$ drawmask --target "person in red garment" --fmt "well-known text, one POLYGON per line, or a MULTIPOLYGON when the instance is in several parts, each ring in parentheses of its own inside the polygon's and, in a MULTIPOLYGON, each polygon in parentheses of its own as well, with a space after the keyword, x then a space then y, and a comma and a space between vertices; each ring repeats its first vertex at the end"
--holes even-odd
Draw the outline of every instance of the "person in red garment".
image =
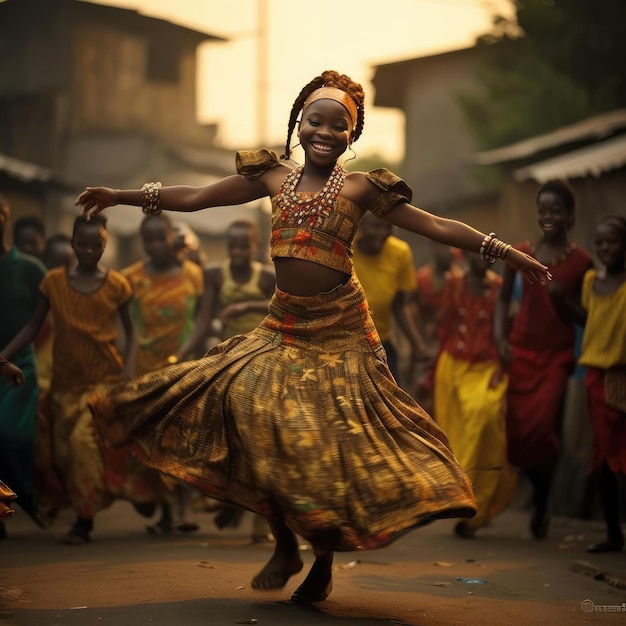
POLYGON ((560 453, 560 428, 568 379, 575 367, 575 329, 572 315, 562 306, 563 296, 579 302, 583 276, 592 263, 590 254, 569 240, 568 232, 575 222, 575 202, 571 191, 561 182, 549 182, 542 186, 536 197, 537 222, 543 235, 534 243, 525 240, 514 247, 533 256, 549 268, 554 280, 547 291, 537 284, 524 283, 518 308, 509 333, 509 315, 516 273, 514 268, 505 268, 495 319, 495 336, 500 356, 508 366, 509 384, 507 394, 507 437, 508 457, 511 464, 525 471, 533 490, 533 509, 530 521, 530 530, 535 538, 542 539, 547 535, 550 520, 549 499, 552 481, 560 453))

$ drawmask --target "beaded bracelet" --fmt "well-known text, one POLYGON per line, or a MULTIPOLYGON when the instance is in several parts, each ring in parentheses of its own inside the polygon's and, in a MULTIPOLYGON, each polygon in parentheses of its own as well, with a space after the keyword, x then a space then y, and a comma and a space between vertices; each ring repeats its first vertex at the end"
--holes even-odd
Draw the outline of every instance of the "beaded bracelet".
POLYGON ((141 187, 142 197, 142 211, 145 215, 152 216, 157 216, 161 214, 162 210, 160 203, 160 194, 161 182, 153 182, 151 183, 146 183, 141 187))
POLYGON ((505 243, 496 237, 495 233, 492 232, 484 237, 480 250, 480 255, 482 259, 487 261, 491 264, 495 263, 497 259, 504 259, 506 255, 512 246, 505 243))
POLYGON ((491 254, 491 250, 493 242, 496 236, 494 232, 492 232, 485 236, 480 247, 480 255, 482 259, 487 261, 490 263, 495 263, 496 257, 491 254))

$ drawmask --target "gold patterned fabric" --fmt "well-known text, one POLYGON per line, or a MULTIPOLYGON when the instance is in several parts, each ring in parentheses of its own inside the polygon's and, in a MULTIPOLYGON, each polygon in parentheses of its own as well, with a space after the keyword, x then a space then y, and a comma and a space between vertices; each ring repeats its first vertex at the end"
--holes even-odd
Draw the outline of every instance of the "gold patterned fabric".
MULTIPOLYGON (((313 214, 309 210, 309 217, 303 216, 303 211, 280 206, 279 193, 272 198, 272 205, 270 253, 272 257, 290 257, 314 262, 348 274, 352 274, 352 244, 360 221, 365 211, 350 200, 340 195, 335 200, 331 210, 313 214)), ((383 167, 366 173, 367 179, 381 191, 375 202, 368 209, 380 218, 400 202, 411 202, 413 190, 400 178, 383 167)), ((239 151, 236 158, 237 171, 253 181, 268 170, 282 163, 275 152, 266 149, 239 151)), ((318 192, 296 192, 299 199, 304 203, 316 197, 318 192)))
POLYGON ((16 499, 16 495, 7 485, 0 481, 0 522, 15 513, 15 510, 11 508, 11 503, 16 499))
POLYGON ((117 383, 123 370, 123 359, 117 346, 118 334, 117 316, 120 306, 130 300, 132 291, 128 280, 119 272, 109 269, 105 280, 97 291, 82 294, 72 287, 66 267, 51 269, 40 284, 40 291, 49 302, 54 318, 53 358, 51 388, 56 391, 87 389, 96 384, 117 383))
POLYGON ((277 290, 270 303, 269 314, 256 330, 224 341, 199 360, 180 363, 130 381, 111 393, 92 396, 90 403, 100 429, 111 443, 131 447, 142 462, 187 482, 211 497, 225 500, 264 515, 280 518, 295 532, 315 544, 334 550, 356 550, 383 547, 410 529, 437 518, 474 516, 476 505, 469 480, 453 456, 444 433, 410 396, 398 387, 390 373, 361 286, 354 277, 331 292, 308 297, 294 296, 277 290))

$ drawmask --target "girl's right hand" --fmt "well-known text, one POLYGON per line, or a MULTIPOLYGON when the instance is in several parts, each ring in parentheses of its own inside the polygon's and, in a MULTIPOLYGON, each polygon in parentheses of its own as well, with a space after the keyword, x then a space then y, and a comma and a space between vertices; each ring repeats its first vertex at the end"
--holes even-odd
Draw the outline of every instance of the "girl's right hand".
POLYGON ((530 283, 536 282, 542 286, 546 286, 551 282, 552 278, 547 266, 540 263, 531 256, 514 248, 510 248, 506 254, 504 261, 515 270, 520 272, 530 283))
POLYGON ((105 187, 86 187, 84 191, 78 196, 75 202, 75 206, 81 206, 81 214, 89 219, 103 210, 108 207, 117 205, 119 202, 119 195, 117 190, 105 187))

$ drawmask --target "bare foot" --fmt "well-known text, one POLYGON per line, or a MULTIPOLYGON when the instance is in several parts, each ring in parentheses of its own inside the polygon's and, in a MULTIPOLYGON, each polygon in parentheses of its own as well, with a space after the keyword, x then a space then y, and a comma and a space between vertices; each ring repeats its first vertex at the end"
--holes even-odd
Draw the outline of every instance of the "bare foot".
POLYGON ((309 573, 304 581, 297 589, 291 597, 291 601, 298 604, 303 604, 307 605, 325 600, 329 595, 332 590, 332 570, 333 554, 332 552, 325 555, 317 556, 315 561, 309 573))
POLYGON ((273 555, 266 565, 252 580, 252 587, 261 590, 270 590, 283 588, 291 576, 301 571, 303 563, 300 557, 296 535, 280 520, 272 519, 268 521, 276 541, 273 555))
POLYGON ((299 556, 291 557, 275 553, 272 557, 259 573, 252 579, 252 586, 254 589, 265 590, 279 589, 283 588, 291 576, 301 571, 303 567, 303 563, 299 556))

